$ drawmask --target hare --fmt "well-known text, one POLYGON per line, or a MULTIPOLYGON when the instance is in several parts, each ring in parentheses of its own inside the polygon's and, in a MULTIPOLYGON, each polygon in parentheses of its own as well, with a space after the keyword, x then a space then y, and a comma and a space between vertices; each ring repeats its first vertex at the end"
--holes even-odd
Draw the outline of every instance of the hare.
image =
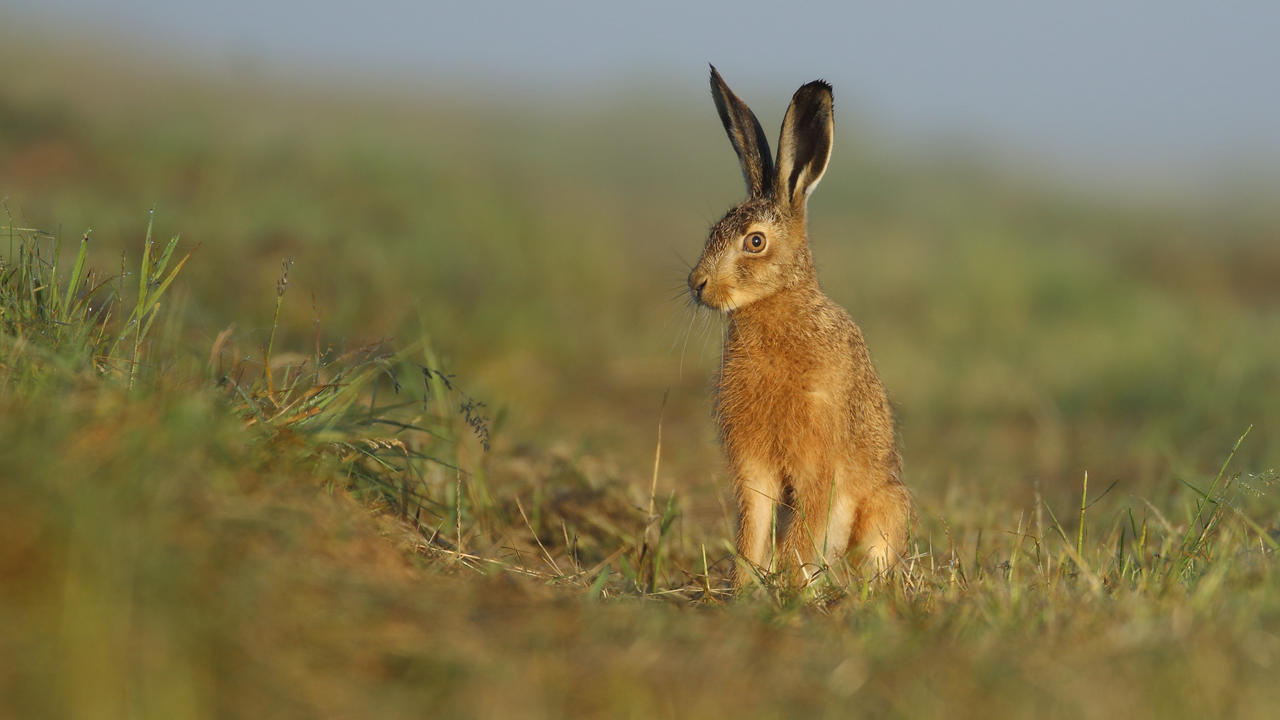
POLYGON ((905 548, 912 507, 910 494, 901 481, 892 411, 860 330, 847 313, 820 290, 807 238, 806 201, 824 174, 833 145, 833 99, 830 85, 819 79, 797 90, 783 119, 776 162, 770 156, 767 139, 753 112, 730 90, 713 65, 710 84, 716 108, 740 161, 749 196, 713 226, 700 258, 687 280, 695 302, 728 315, 721 368, 716 379, 716 417, 738 504, 737 564, 733 584, 743 586, 754 570, 786 569, 788 578, 807 582, 853 547, 861 547, 880 570, 889 567, 905 548))

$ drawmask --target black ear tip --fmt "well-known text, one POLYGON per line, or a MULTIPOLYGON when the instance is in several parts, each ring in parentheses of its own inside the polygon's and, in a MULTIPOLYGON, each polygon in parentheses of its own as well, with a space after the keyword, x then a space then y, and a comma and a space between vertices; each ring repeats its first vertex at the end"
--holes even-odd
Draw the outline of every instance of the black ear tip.
POLYGON ((798 89, 794 95, 792 102, 807 105, 813 103, 830 106, 834 105, 832 86, 824 80, 819 79, 805 84, 798 89))
POLYGON ((822 79, 818 79, 805 84, 798 92, 815 93, 825 93, 829 95, 833 94, 833 90, 831 84, 822 79))

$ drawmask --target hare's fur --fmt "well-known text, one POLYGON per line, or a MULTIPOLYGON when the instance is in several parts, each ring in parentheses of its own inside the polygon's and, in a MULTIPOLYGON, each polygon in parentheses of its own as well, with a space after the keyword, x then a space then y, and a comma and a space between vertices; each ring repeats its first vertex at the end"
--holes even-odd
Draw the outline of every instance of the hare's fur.
POLYGON ((910 495, 901 481, 892 411, 857 324, 819 288, 809 247, 805 215, 807 196, 823 175, 830 154, 833 124, 830 86, 818 80, 797 90, 784 120, 776 165, 754 114, 730 91, 713 67, 712 88, 718 110, 741 161, 749 197, 713 226, 700 260, 688 278, 695 300, 729 315, 722 365, 716 382, 718 424, 738 500, 739 520, 737 547, 740 557, 734 583, 742 585, 753 571, 785 570, 794 580, 808 579, 857 546, 880 568, 886 568, 904 552, 911 509, 910 495))

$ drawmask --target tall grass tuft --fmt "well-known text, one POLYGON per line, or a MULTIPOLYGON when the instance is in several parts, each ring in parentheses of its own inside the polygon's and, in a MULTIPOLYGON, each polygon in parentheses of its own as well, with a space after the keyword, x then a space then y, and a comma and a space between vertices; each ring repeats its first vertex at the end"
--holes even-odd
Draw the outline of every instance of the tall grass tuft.
POLYGON ((10 252, 0 263, 0 373, 11 383, 16 375, 34 380, 48 377, 55 369, 70 374, 86 373, 124 381, 131 389, 136 382, 152 327, 163 307, 162 299, 191 255, 190 251, 170 267, 179 238, 174 236, 157 252, 153 252, 152 219, 148 222, 140 264, 136 273, 136 293, 125 291, 128 274, 123 256, 120 273, 106 276, 85 268, 92 230, 82 234, 70 273, 59 273, 62 236, 32 228, 16 227, 11 218, 6 230, 10 252))

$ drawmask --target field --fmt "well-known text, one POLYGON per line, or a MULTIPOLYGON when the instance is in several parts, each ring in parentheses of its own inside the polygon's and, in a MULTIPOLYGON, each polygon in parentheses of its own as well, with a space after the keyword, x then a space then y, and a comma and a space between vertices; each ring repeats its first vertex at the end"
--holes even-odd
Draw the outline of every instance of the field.
MULTIPOLYGON (((0 44, 0 198, 0 595, 0 715, 19 717, 667 717, 671 716, 1262 717, 1279 704, 1280 512, 1280 216, 1259 185, 1175 197, 1138 187, 1085 188, 1051 183, 1030 171, 951 153, 886 151, 854 110, 840 111, 834 163, 810 203, 814 252, 824 288, 860 322, 897 412, 905 472, 919 511, 911 558, 888 579, 864 573, 794 594, 766 579, 736 597, 727 592, 733 510, 714 435, 708 387, 719 356, 722 319, 690 307, 682 283, 711 223, 741 195, 740 174, 709 101, 624 88, 547 107, 411 86, 367 90, 202 73, 153 58, 121 61, 85 49, 0 44)), ((765 127, 776 127, 781 109, 759 107, 765 127)))

